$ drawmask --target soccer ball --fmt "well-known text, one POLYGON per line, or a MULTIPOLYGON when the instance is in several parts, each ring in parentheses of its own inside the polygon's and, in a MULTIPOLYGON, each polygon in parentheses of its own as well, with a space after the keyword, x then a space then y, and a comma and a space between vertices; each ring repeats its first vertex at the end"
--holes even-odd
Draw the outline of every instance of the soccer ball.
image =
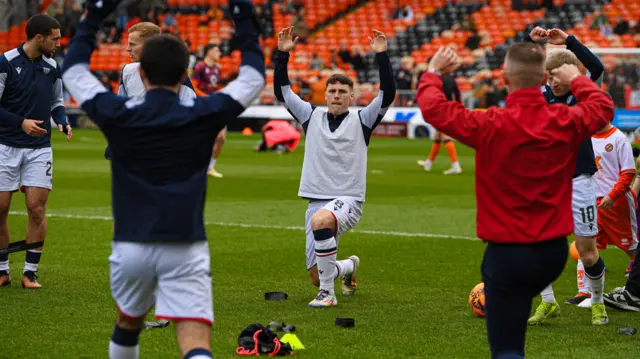
POLYGON ((579 254, 577 250, 575 241, 571 243, 570 248, 570 255, 577 263, 579 259, 579 254))
POLYGON ((479 317, 485 317, 485 301, 484 288, 484 284, 485 283, 481 282, 474 287, 471 291, 469 295, 469 304, 474 314, 479 317))

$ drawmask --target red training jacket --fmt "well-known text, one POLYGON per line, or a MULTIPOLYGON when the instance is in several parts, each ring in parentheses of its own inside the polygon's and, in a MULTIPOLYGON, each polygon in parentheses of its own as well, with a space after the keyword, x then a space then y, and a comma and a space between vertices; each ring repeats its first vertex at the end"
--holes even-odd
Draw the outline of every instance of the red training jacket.
POLYGON ((433 73, 426 73, 421 78, 418 89, 417 100, 425 120, 441 131, 476 150, 477 235, 482 240, 499 243, 534 243, 570 235, 574 228, 572 212, 572 179, 580 145, 612 120, 614 112, 614 104, 610 97, 588 78, 584 76, 575 79, 571 84, 571 91, 578 101, 577 105, 570 107, 563 104, 547 104, 539 88, 523 89, 510 93, 506 100, 506 108, 491 108, 485 112, 467 110, 461 103, 448 101, 443 93, 441 77, 433 73))

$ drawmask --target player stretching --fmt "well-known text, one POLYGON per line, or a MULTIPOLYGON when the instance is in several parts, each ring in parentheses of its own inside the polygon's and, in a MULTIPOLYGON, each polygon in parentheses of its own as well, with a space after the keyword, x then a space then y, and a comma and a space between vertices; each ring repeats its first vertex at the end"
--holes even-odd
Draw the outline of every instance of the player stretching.
MULTIPOLYGON (((192 78, 195 83, 195 88, 199 96, 206 96, 211 94, 217 90, 220 77, 220 67, 216 64, 220 58, 221 54, 220 48, 216 45, 212 44, 208 44, 203 48, 204 59, 196 64, 193 71, 192 78)), ((212 155, 207 173, 210 177, 223 178, 222 174, 216 171, 215 167, 216 161, 222 150, 226 137, 226 127, 217 135, 215 142, 212 155)))
MULTIPOLYGON (((20 189, 25 193, 28 222, 25 237, 26 243, 43 242, 46 236, 45 206, 52 186, 52 167, 53 159, 50 138, 52 117, 60 131, 67 133, 67 140, 71 140, 72 135, 71 128, 67 123, 63 97, 63 89, 59 67, 53 58, 60 43, 60 24, 54 19, 42 13, 30 18, 26 26, 27 41, 19 47, 0 55, 0 248, 7 248, 9 241, 7 218, 10 207, 12 193, 20 189)), ((33 289, 41 288, 36 275, 42 252, 42 247, 26 251, 26 262, 23 270, 22 287, 33 289)), ((7 254, 0 254, 0 286, 10 286, 9 262, 7 254)))
MULTIPOLYGON (((133 62, 124 66, 122 70, 118 91, 118 95, 125 97, 133 97, 144 96, 146 92, 145 85, 140 75, 140 58, 144 42, 148 39, 161 33, 161 29, 156 25, 150 22, 142 22, 132 26, 128 31, 129 35, 127 49, 133 62)), ((192 99, 196 97, 192 84, 188 76, 179 90, 179 95, 181 99, 192 99)), ((111 151, 108 146, 105 152, 105 158, 111 159, 111 151)))
POLYGON ((572 180, 581 144, 613 118, 614 108, 611 98, 586 77, 581 75, 576 65, 565 65, 551 72, 561 86, 569 86, 580 102, 574 106, 548 104, 540 92, 540 87, 546 83, 545 58, 544 50, 535 44, 526 43, 511 45, 505 57, 504 79, 509 92, 505 108, 491 108, 485 112, 466 110, 462 104, 447 100, 442 91, 442 82, 438 73, 448 74, 456 69, 459 63, 457 56, 450 48, 441 48, 431 60, 428 73, 423 75, 418 86, 417 101, 425 118, 429 118, 432 125, 476 150, 477 235, 487 243, 482 266, 482 277, 485 287, 485 298, 486 323, 492 358, 509 359, 524 358, 527 323, 533 298, 550 283, 560 276, 565 266, 568 254, 567 236, 574 230, 571 195, 572 180))
MULTIPOLYGON (((598 212, 596 208, 596 186, 592 177, 597 170, 592 143, 590 139, 581 144, 573 177, 572 196, 572 208, 574 223, 574 232, 576 247, 580 256, 578 271, 578 278, 579 284, 586 276, 585 287, 593 287, 592 308, 592 325, 603 325, 609 322, 602 296, 604 288, 604 273, 605 265, 597 250, 595 237, 598 233, 598 212)), ((556 103, 575 106, 578 102, 575 96, 571 93, 569 84, 563 84, 553 75, 553 71, 566 64, 578 66, 582 62, 588 71, 587 75, 594 81, 600 79, 603 72, 603 65, 595 55, 575 38, 558 29, 546 30, 536 26, 529 35, 530 40, 535 42, 548 39, 550 44, 559 45, 566 45, 567 50, 558 50, 548 55, 544 65, 549 77, 548 84, 541 89, 548 104, 556 103)), ((528 321, 529 325, 537 325, 543 323, 546 319, 559 315, 560 309, 555 298, 551 283, 541 292, 542 301, 533 315, 528 321)), ((579 293, 574 297, 566 300, 566 304, 578 304, 590 295, 583 293, 579 293)))
MULTIPOLYGON (((440 150, 443 142, 446 152, 448 153, 451 163, 451 168, 442 172, 446 175, 457 174, 463 173, 459 162, 455 145, 450 137, 443 133, 436 130, 430 152, 427 160, 418 160, 418 165, 424 168, 425 171, 430 171, 433 163, 440 150)), ((458 87, 452 76, 443 76, 443 89, 447 99, 461 102, 461 95, 458 87)))
POLYGON ((365 198, 368 143, 372 133, 394 100, 396 90, 392 68, 387 52, 387 41, 384 33, 373 30, 374 38, 369 38, 371 47, 376 54, 380 75, 380 93, 363 111, 349 112, 349 105, 354 98, 353 81, 344 75, 335 74, 327 79, 325 97, 328 109, 317 108, 302 100, 291 90, 287 69, 289 54, 298 40, 293 38, 293 27, 282 29, 278 35, 278 49, 275 60, 274 83, 275 96, 302 126, 306 135, 304 159, 298 195, 309 201, 306 217, 306 264, 312 283, 320 288, 317 297, 308 304, 313 307, 326 307, 338 305, 334 290, 334 280, 342 277, 342 295, 354 295, 356 288, 356 274, 360 260, 356 255, 346 260, 336 261, 338 237, 355 226, 360 219, 365 198))
POLYGON ((174 320, 178 344, 183 358, 198 359, 211 358, 211 327, 213 320, 210 258, 203 217, 207 185, 206 170, 215 136, 225 125, 228 120, 236 118, 259 94, 265 83, 264 56, 258 44, 258 25, 250 3, 231 0, 229 6, 236 28, 235 39, 242 53, 242 62, 238 78, 219 92, 208 97, 186 100, 177 96, 181 84, 187 76, 189 53, 183 41, 172 35, 158 35, 146 41, 140 59, 140 73, 148 91, 145 96, 131 99, 117 96, 105 88, 89 71, 89 61, 95 45, 96 35, 104 20, 116 7, 119 1, 89 0, 85 17, 79 25, 65 61, 63 80, 71 94, 105 135, 112 150, 112 203, 115 222, 115 230, 110 259, 111 292, 120 311, 109 346, 109 357, 135 359, 139 356, 138 338, 147 312, 155 304, 156 318, 174 320))

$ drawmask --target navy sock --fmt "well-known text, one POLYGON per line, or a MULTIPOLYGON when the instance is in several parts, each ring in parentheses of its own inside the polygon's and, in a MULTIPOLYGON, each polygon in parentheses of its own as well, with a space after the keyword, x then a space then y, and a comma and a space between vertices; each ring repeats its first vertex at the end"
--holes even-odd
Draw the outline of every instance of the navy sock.
POLYGON ((525 357, 515 353, 509 353, 505 354, 502 354, 496 357, 496 359, 525 359, 523 358, 525 357))
POLYGON ((605 269, 605 265, 603 260, 602 257, 599 257, 595 264, 590 267, 585 267, 585 271, 588 277, 595 279, 599 278, 603 274, 605 269))
POLYGON ((141 330, 142 329, 133 330, 121 328, 118 324, 116 324, 113 332, 111 340, 115 343, 122 346, 128 347, 132 347, 138 345, 138 340, 141 330))
POLYGON ((199 348, 195 348, 197 349, 193 349, 187 353, 184 357, 184 359, 188 359, 195 358, 199 359, 204 358, 213 358, 211 351, 210 351, 206 349, 199 348))
POLYGON ((4 271, 8 272, 9 270, 9 266, 8 253, 3 253, 5 254, 0 254, 0 271, 4 271))
POLYGON ((334 236, 332 231, 328 228, 322 228, 324 229, 313 230, 314 239, 317 241, 326 240, 331 238, 334 236))

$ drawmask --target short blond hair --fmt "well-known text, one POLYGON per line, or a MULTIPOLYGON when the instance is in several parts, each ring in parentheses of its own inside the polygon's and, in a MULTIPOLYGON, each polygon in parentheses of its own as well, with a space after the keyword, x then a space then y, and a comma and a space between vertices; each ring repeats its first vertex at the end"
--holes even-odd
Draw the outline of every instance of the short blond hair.
POLYGON ((574 53, 568 50, 557 50, 553 52, 548 55, 545 64, 545 71, 549 72, 560 67, 565 64, 580 66, 580 62, 574 53))
POLYGON ((128 33, 131 34, 135 32, 139 32, 141 37, 145 39, 161 34, 161 28, 156 25, 150 22, 142 22, 136 24, 129 28, 128 33))

